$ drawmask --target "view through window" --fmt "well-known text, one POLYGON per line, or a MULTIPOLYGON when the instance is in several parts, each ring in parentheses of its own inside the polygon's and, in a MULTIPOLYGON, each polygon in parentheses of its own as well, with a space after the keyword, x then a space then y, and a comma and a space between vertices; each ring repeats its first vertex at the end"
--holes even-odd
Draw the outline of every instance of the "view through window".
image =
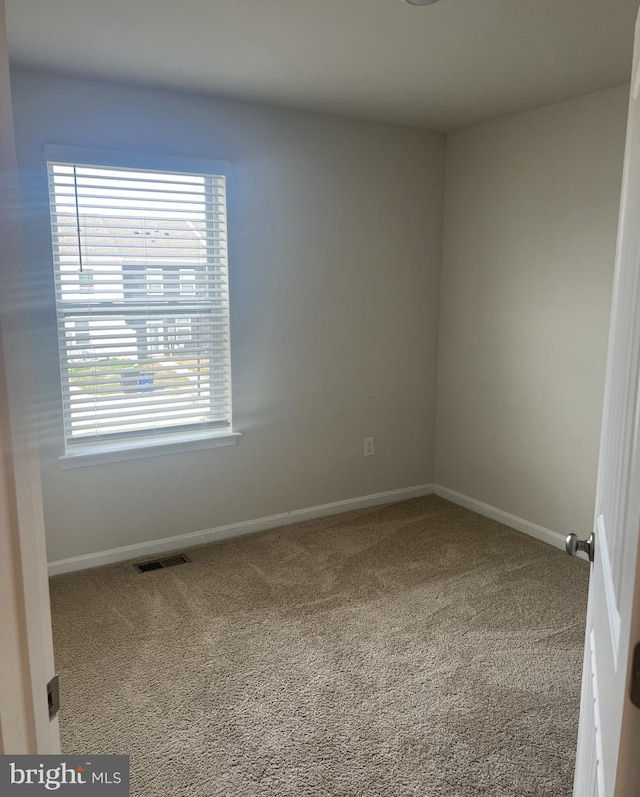
POLYGON ((230 382, 229 311, 227 271, 226 179, 224 175, 150 171, 50 161, 48 168, 64 426, 67 450, 116 441, 126 442, 200 430, 222 431, 231 427, 230 382))

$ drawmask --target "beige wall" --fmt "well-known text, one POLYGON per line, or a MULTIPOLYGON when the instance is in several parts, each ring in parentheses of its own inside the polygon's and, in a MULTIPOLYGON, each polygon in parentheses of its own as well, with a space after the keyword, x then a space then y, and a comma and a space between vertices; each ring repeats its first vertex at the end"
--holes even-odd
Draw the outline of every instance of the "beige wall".
POLYGON ((436 483, 555 531, 589 533, 592 524, 609 309, 622 165, 628 88, 622 87, 459 131, 448 136, 437 404, 435 477, 436 483))
POLYGON ((438 286, 441 250, 445 136, 418 130, 212 100, 204 97, 18 72, 13 85, 17 142, 27 208, 27 252, 33 279, 42 435, 42 471, 49 558, 54 560, 432 481, 438 286), (61 471, 57 458, 62 448, 50 250, 42 154, 45 143, 205 157, 232 161, 234 174, 230 189, 230 240, 234 425, 244 435, 237 446, 61 471), (363 458, 363 436, 375 435, 376 456, 363 458))

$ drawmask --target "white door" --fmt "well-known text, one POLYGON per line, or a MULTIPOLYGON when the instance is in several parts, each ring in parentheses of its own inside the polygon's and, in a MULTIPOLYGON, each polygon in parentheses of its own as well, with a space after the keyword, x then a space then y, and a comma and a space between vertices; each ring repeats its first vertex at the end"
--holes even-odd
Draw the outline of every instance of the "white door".
POLYGON ((594 552, 589 593, 574 797, 638 797, 640 793, 640 710, 630 700, 632 678, 636 675, 631 665, 634 649, 640 638, 638 543, 640 520, 640 113, 640 18, 636 28, 636 42, 630 102, 616 259, 594 526, 594 552))

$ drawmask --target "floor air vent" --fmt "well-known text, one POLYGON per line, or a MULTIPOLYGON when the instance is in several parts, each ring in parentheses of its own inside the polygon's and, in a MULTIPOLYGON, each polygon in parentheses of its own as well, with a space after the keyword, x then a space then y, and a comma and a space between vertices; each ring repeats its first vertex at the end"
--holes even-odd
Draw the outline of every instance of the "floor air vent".
POLYGON ((176 566, 190 561, 186 555, 182 554, 180 554, 156 560, 134 564, 134 566, 140 573, 176 566))

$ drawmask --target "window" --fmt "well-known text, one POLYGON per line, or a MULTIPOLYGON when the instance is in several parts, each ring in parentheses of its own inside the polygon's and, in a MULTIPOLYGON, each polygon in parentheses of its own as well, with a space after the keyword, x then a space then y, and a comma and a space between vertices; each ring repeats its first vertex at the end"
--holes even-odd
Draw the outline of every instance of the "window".
POLYGON ((220 435, 231 430, 229 311, 227 281, 226 179, 224 174, 154 170, 60 160, 49 160, 48 171, 65 444, 67 454, 141 446, 156 442, 220 435))

